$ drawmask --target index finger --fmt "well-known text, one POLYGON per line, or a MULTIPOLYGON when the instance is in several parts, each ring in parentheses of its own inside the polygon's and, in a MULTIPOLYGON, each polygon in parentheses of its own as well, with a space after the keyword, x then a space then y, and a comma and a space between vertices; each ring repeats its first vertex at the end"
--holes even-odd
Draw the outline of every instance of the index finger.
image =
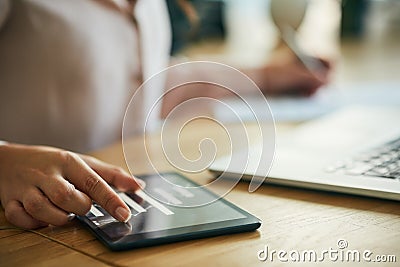
POLYGON ((128 207, 108 184, 77 155, 66 151, 67 157, 65 167, 63 171, 64 176, 80 190, 85 193, 107 211, 111 215, 118 220, 122 222, 128 221, 131 216, 131 213, 128 207))
POLYGON ((89 166, 109 184, 115 186, 118 190, 127 191, 135 191, 145 187, 145 182, 142 180, 137 178, 130 175, 123 169, 104 162, 92 157, 85 155, 79 155, 89 166))

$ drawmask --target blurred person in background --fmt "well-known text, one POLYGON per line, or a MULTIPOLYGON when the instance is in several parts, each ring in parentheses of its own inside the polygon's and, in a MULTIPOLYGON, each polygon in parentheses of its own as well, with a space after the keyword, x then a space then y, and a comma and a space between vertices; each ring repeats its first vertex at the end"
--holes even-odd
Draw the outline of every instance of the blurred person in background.
MULTIPOLYGON (((130 210, 111 188, 111 184, 121 190, 137 190, 142 181, 132 177, 122 169, 105 163, 81 153, 96 149, 120 140, 122 123, 125 110, 130 99, 143 80, 160 71, 170 64, 171 31, 166 2, 162 0, 82 0, 78 1, 62 0, 0 0, 0 141, 0 195, 1 203, 8 221, 17 226, 25 228, 35 228, 48 225, 62 225, 68 222, 72 214, 85 215, 90 208, 92 199, 102 206, 119 221, 127 221, 130 216, 130 210)), ((327 82, 329 67, 323 69, 318 77, 307 70, 290 50, 285 48, 280 60, 262 67, 242 70, 251 77, 265 94, 279 94, 289 92, 310 95, 327 82)), ((180 92, 167 95, 159 114, 166 114, 171 108, 193 96, 180 92)), ((162 94, 165 85, 161 84, 143 95, 144 106, 162 94)), ((204 89, 203 96, 215 96, 212 91, 204 89)), ((188 5, 184 8, 189 16, 195 16, 188 5)))

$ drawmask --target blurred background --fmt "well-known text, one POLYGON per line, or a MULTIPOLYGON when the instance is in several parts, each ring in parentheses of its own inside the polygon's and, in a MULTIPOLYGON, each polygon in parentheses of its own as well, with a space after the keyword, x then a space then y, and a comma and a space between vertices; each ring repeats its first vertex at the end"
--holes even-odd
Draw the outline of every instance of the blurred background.
MULTIPOLYGON (((365 77, 365 71, 371 79, 396 79, 396 69, 400 63, 400 0, 309 0, 306 16, 299 30, 299 36, 304 48, 319 56, 331 58, 337 62, 336 78, 340 80, 358 80, 365 77), (351 73, 346 67, 349 60, 357 64, 358 73, 351 73)), ((183 56, 193 59, 205 59, 227 61, 235 65, 253 66, 265 63, 278 40, 278 33, 270 14, 270 0, 189 0, 198 15, 198 25, 192 27, 190 20, 176 0, 167 0, 173 29, 173 44, 171 53, 176 56, 183 56)))
MULTIPOLYGON (((335 108, 352 103, 372 104, 376 102, 380 104, 400 104, 400 70, 400 0, 309 0, 305 16, 298 30, 298 40, 303 50, 313 55, 330 60, 334 64, 330 84, 310 99, 268 98, 276 120, 293 121, 308 119, 325 113, 335 108), (388 91, 382 95, 382 90, 388 91), (285 108, 290 105, 290 109, 285 108)), ((195 0, 185 1, 167 0, 173 29, 173 43, 171 54, 183 60, 209 60, 227 63, 236 67, 256 67, 265 64, 270 60, 279 41, 279 33, 271 18, 270 7, 270 0, 195 0)))

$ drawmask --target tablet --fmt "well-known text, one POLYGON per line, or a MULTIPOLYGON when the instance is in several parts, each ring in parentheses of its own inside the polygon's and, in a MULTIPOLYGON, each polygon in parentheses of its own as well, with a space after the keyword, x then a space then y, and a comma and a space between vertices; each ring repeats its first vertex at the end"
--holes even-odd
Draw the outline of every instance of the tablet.
POLYGON ((262 224, 259 219, 222 198, 218 199, 212 192, 177 173, 164 173, 138 177, 146 181, 146 188, 133 193, 117 192, 130 208, 132 213, 131 219, 126 223, 119 222, 112 217, 101 207, 94 202, 90 211, 84 216, 78 216, 79 220, 89 227, 96 237, 112 250, 122 250, 187 240, 256 230, 262 224), (200 200, 215 199, 212 203, 195 206, 190 204, 200 200), (195 191, 186 189, 196 187, 195 191), (169 182, 160 182, 162 180, 169 182))

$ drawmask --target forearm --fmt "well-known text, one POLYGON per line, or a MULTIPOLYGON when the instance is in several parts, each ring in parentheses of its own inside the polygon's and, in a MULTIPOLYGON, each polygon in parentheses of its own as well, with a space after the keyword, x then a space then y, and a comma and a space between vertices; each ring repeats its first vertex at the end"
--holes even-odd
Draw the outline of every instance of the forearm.
POLYGON ((167 93, 163 99, 163 103, 162 116, 165 117, 174 107, 187 100, 202 97, 206 97, 216 99, 237 94, 241 95, 255 93, 259 86, 262 91, 264 91, 265 82, 268 78, 269 67, 249 69, 236 70, 229 66, 219 65, 211 65, 216 67, 210 70, 209 64, 200 63, 198 64, 191 63, 185 64, 177 68, 173 68, 169 71, 167 76, 166 91, 167 93), (175 88, 175 86, 188 81, 192 84, 175 88), (251 86, 254 82, 257 86, 251 86))

